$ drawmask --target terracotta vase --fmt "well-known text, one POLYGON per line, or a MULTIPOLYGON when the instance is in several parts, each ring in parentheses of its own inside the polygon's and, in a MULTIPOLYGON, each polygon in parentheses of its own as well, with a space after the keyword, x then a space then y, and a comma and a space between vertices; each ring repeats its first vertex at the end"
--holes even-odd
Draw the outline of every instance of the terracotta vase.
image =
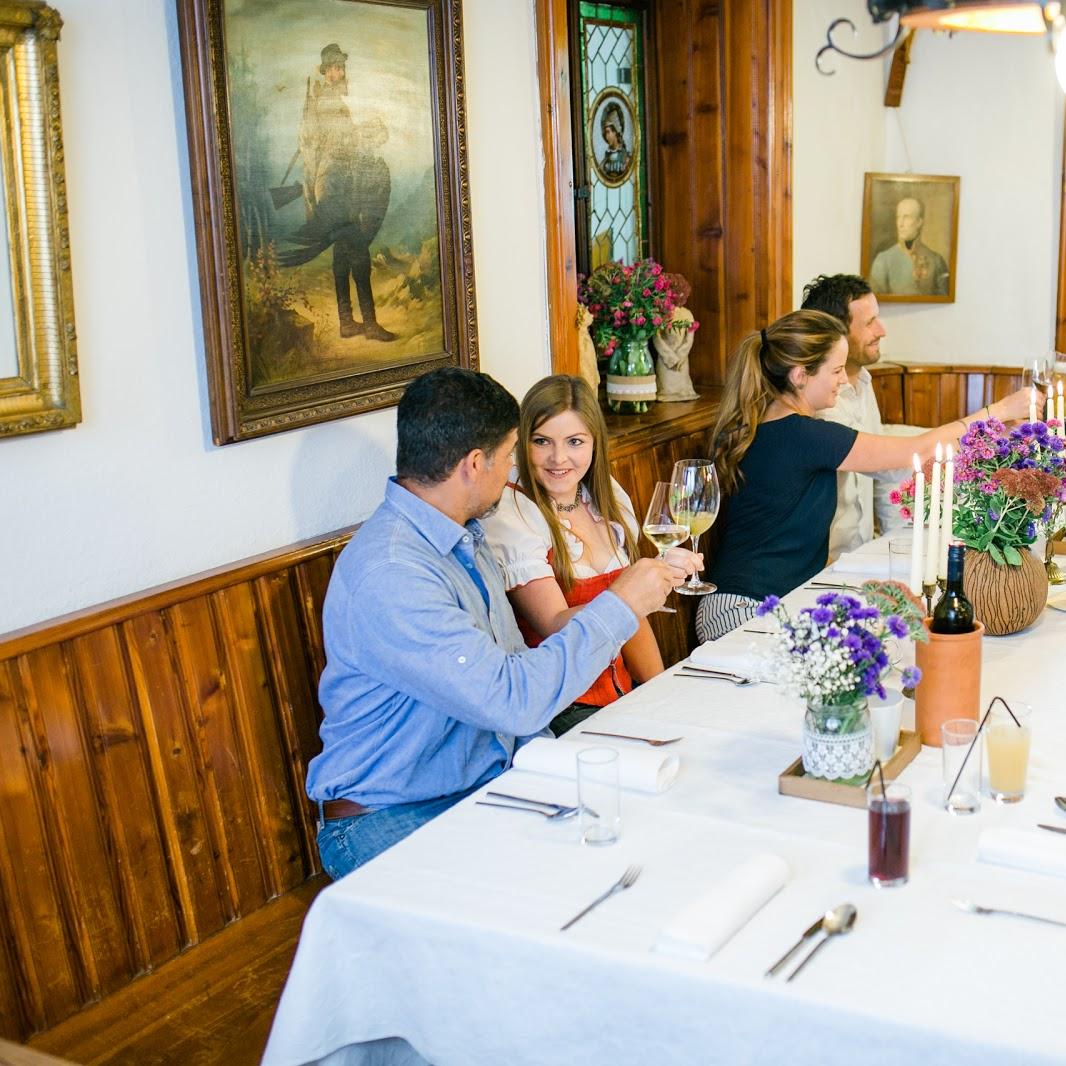
POLYGON ((993 636, 1007 635, 1021 631, 1033 623, 1046 604, 1048 592, 1048 579, 1043 564, 1027 549, 1021 549, 1021 566, 996 563, 987 552, 967 551, 964 574, 964 592, 973 604, 976 618, 983 622, 987 633, 993 636))
MULTIPOLYGON (((929 641, 915 643, 916 664, 923 675, 915 690, 915 722, 923 744, 941 747, 940 725, 945 721, 956 718, 978 719, 980 711, 981 643, 986 628, 977 621, 972 632, 959 635, 929 633, 929 641)), ((928 632, 930 620, 926 619, 924 623, 928 632)))

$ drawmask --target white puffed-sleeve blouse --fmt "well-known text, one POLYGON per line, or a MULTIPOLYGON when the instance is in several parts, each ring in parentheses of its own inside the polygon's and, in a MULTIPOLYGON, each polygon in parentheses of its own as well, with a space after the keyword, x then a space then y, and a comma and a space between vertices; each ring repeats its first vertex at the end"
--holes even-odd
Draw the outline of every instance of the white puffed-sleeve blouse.
MULTIPOLYGON (((504 573, 506 588, 510 590, 538 579, 555 575, 547 556, 552 547, 548 523, 533 500, 523 492, 511 486, 517 482, 517 471, 513 471, 510 485, 506 488, 495 514, 480 521, 491 548, 504 573)), ((625 539, 621 526, 614 522, 610 523, 617 550, 617 558, 611 560, 603 572, 579 562, 584 552, 584 543, 570 532, 570 523, 565 514, 560 512, 559 517, 576 579, 588 578, 626 566, 630 561, 625 550, 625 539)), ((626 523, 635 539, 639 535, 633 505, 628 495, 613 478, 612 487, 626 523)), ((585 486, 581 484, 579 492, 595 521, 604 521, 596 509, 585 486)))

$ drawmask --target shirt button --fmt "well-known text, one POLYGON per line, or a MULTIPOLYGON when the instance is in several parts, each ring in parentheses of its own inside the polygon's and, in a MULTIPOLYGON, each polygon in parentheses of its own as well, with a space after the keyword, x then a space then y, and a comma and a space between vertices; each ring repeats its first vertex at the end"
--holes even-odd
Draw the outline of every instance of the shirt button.
POLYGON ((457 660, 459 664, 465 664, 467 660, 465 656, 459 656, 457 660))
POLYGON ((472 538, 468 535, 464 535, 462 539, 463 544, 464 543, 469 543, 471 539, 472 538))

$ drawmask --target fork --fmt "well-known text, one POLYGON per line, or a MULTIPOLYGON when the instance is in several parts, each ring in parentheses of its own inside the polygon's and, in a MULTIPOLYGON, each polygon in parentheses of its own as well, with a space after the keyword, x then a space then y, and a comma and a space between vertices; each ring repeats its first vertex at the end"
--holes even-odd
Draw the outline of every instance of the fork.
POLYGON ((637 865, 631 865, 626 869, 621 878, 612 885, 608 890, 598 897, 561 927, 560 931, 565 931, 603 902, 612 896, 632 886, 641 874, 643 866, 637 865))
POLYGON ((726 680, 739 687, 743 687, 759 683, 753 679, 732 673, 691 666, 683 666, 676 676, 712 679, 717 680, 726 680))
POLYGON ((997 914, 1023 918, 1053 925, 1066 927, 1066 922, 1037 915, 1005 909, 982 906, 966 899, 953 898, 951 902, 962 910, 981 915, 993 915, 997 914))
POLYGON ((550 820, 566 820, 576 815, 580 809, 576 806, 563 808, 555 811, 545 811, 530 807, 525 807, 509 804, 494 803, 477 799, 474 804, 535 814, 550 820))
POLYGON ((585 730, 580 730, 581 735, 588 735, 632 740, 642 742, 654 747, 670 745, 681 741, 684 737, 679 737, 667 739, 656 739, 637 736, 585 730))

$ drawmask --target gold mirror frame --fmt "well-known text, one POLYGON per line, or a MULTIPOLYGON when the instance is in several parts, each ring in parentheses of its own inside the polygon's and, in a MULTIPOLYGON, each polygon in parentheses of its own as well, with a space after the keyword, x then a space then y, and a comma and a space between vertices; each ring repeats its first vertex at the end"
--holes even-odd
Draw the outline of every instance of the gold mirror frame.
POLYGON ((41 0, 0 0, 0 155, 7 223, 18 373, 13 377, 0 378, 0 437, 71 427, 81 421, 63 154, 56 46, 63 20, 41 0))

